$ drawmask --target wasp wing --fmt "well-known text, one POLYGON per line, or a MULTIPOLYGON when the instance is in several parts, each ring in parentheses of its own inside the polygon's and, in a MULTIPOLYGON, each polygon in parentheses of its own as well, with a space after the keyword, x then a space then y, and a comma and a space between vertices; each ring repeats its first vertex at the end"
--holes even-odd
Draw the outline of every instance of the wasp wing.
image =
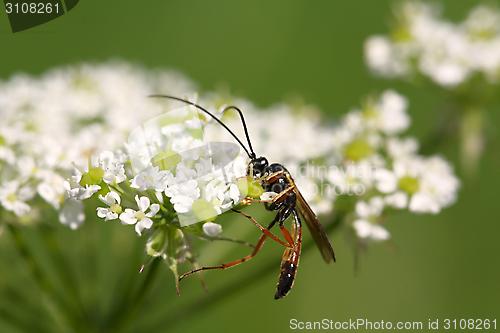
POLYGON ((335 256, 334 251, 326 233, 323 227, 320 223, 316 215, 298 189, 295 187, 294 191, 297 197, 297 206, 300 213, 303 217, 312 236, 321 253, 324 260, 328 263, 333 259, 335 263, 335 256))

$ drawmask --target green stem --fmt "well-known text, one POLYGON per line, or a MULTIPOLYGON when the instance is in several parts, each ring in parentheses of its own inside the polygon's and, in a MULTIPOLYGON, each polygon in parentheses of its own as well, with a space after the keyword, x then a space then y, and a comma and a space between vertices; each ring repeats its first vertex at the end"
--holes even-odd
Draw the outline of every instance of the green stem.
POLYGON ((483 113, 481 108, 473 107, 469 107, 464 110, 462 115, 460 131, 461 143, 461 160, 465 173, 469 176, 473 175, 477 170, 478 164, 482 154, 484 146, 484 140, 483 127, 484 129, 483 113))
MULTIPOLYGON (((40 225, 40 233, 43 242, 50 255, 51 258, 55 264, 53 265, 57 272, 58 277, 61 279, 61 286, 74 302, 74 306, 71 308, 75 308, 76 316, 81 319, 86 317, 86 312, 79 293, 77 283, 76 285, 77 279, 73 271, 65 257, 57 239, 54 233, 54 230, 52 226, 44 225, 40 225)), ((85 322, 85 320, 79 322, 85 322)))
POLYGON ((34 280, 42 292, 49 312, 52 316, 55 322, 60 325, 63 331, 74 331, 77 326, 72 323, 72 318, 68 318, 71 316, 65 316, 61 309, 68 309, 66 302, 63 299, 59 297, 57 292, 46 276, 33 255, 30 250, 20 231, 17 227, 10 223, 7 223, 6 226, 12 237, 15 246, 20 256, 24 261, 29 269, 34 280))
POLYGON ((128 321, 132 320, 136 311, 141 305, 153 284, 158 272, 159 265, 162 260, 159 258, 154 258, 145 273, 144 279, 143 279, 141 284, 136 291, 133 296, 128 297, 121 303, 125 305, 116 310, 113 315, 110 316, 110 326, 105 329, 106 332, 119 332, 125 325, 128 321))

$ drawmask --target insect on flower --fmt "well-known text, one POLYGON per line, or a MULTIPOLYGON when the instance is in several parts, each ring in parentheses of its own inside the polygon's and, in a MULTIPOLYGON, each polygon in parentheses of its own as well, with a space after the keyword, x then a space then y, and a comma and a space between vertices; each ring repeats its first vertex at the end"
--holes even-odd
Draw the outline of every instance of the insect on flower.
POLYGON ((247 170, 247 176, 259 183, 266 192, 273 192, 277 194, 271 198, 263 200, 258 200, 248 197, 244 199, 244 203, 260 202, 264 203, 267 210, 276 211, 275 217, 267 227, 262 226, 251 216, 241 211, 234 209, 232 210, 242 215, 251 221, 260 229, 262 233, 251 254, 239 259, 221 265, 200 267, 187 272, 180 276, 179 280, 195 273, 207 270, 221 270, 236 266, 251 259, 256 256, 263 246, 268 237, 285 247, 282 257, 280 274, 274 299, 284 298, 293 286, 299 262, 302 243, 302 219, 305 220, 307 226, 322 255, 323 259, 328 263, 335 260, 334 251, 324 230, 317 217, 298 189, 291 175, 283 165, 276 163, 270 164, 265 157, 258 157, 253 150, 243 113, 237 106, 228 106, 222 112, 233 110, 239 113, 248 145, 248 149, 243 143, 220 119, 203 107, 193 102, 177 97, 166 95, 152 95, 151 97, 166 98, 179 101, 192 106, 208 115, 229 132, 244 150, 250 159, 247 170), (284 242, 270 230, 278 223, 284 242), (293 220, 291 232, 285 227, 285 222, 290 216, 293 220))

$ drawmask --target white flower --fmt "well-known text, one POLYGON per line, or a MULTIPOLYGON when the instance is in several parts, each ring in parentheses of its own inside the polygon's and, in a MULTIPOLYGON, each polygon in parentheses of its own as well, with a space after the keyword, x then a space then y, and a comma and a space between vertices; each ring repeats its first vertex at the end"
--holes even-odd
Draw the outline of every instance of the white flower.
POLYGON ((0 161, 4 161, 8 164, 14 165, 15 161, 16 158, 14 153, 13 150, 8 147, 7 147, 0 145, 0 161))
POLYGON ((388 77, 391 77, 403 75, 408 71, 408 67, 398 48, 388 38, 381 36, 372 36, 366 41, 364 46, 365 54, 365 60, 369 68, 381 75, 388 77))
POLYGON ((387 240, 390 236, 389 232, 384 228, 378 224, 385 205, 384 200, 380 197, 373 197, 368 202, 362 201, 357 202, 355 209, 355 212, 357 216, 353 224, 354 229, 359 237, 365 239, 369 239, 379 241, 387 240))
POLYGON ((66 191, 65 188, 65 180, 62 176, 55 172, 49 169, 42 169, 36 173, 36 179, 39 183, 36 187, 37 192, 42 198, 56 209, 59 209, 64 200, 66 191))
POLYGON ((140 191, 144 191, 149 189, 153 189, 160 192, 165 190, 166 182, 173 177, 170 172, 164 171, 160 171, 158 167, 154 166, 148 166, 147 168, 141 171, 132 179, 131 183, 131 187, 139 190, 140 191))
POLYGON ((398 183, 398 179, 396 175, 390 170, 386 169, 377 169, 375 172, 374 176, 376 181, 376 187, 380 192, 385 193, 390 193, 395 191, 397 187, 398 183))
POLYGON ((439 157, 423 158, 424 157, 412 156, 414 157, 398 159, 394 161, 392 170, 386 169, 377 170, 375 174, 376 182, 376 187, 380 192, 390 194, 386 198, 386 203, 390 206, 397 208, 404 208, 406 205, 410 211, 418 213, 438 213, 441 209, 450 205, 456 200, 456 193, 459 187, 459 181, 453 174, 452 169, 446 161, 439 157))
POLYGON ((371 161, 363 161, 356 163, 346 163, 340 167, 330 168, 327 177, 328 181, 335 187, 335 194, 351 194, 360 195, 366 192, 372 186, 374 175, 374 160, 371 161))
POLYGON ((135 199, 139 210, 134 210, 127 207, 124 212, 120 214, 120 220, 125 224, 135 224, 135 230, 139 236, 144 229, 150 229, 153 224, 152 218, 157 214, 160 209, 159 204, 151 204, 149 198, 144 196, 140 197, 136 195, 135 199))
POLYGON ((436 213, 440 212, 442 208, 447 207, 456 201, 457 194, 460 184, 458 180, 453 174, 452 168, 445 160, 440 157, 432 157, 425 160, 422 166, 419 191, 412 196, 409 206, 410 211, 421 213, 436 213))
POLYGON ((415 155, 418 149, 418 141, 414 138, 406 138, 402 139, 393 137, 387 139, 386 144, 386 148, 389 155, 393 158, 407 158, 415 155))
POLYGON ((379 116, 377 120, 378 122, 378 127, 387 134, 395 134, 407 129, 410 123, 410 118, 406 112, 407 106, 407 100, 401 95, 392 90, 383 91, 378 104, 379 116))
POLYGON ((19 175, 21 179, 28 179, 33 176, 35 176, 38 171, 35 161, 32 157, 28 156, 22 156, 16 161, 17 167, 19 171, 19 175))
POLYGON ((184 182, 173 184, 170 186, 168 186, 164 193, 168 197, 169 197, 171 202, 174 206, 175 211, 178 213, 186 213, 191 210, 191 207, 194 201, 200 197, 200 190, 197 181, 193 179, 184 182))
POLYGON ((400 191, 392 194, 390 194, 384 197, 384 202, 385 200, 386 205, 397 209, 403 209, 407 207, 408 203, 408 196, 407 194, 400 191))
POLYGON ((27 186, 22 186, 16 181, 11 181, 7 183, 0 186, 0 202, 5 209, 14 212, 17 216, 21 216, 25 215, 29 212, 31 208, 26 202, 32 198, 35 194, 34 190, 27 186))
POLYGON ((103 218, 107 221, 110 220, 114 220, 118 218, 120 213, 122 213, 121 200, 120 196, 115 191, 109 191, 105 196, 99 195, 99 199, 109 207, 100 207, 96 208, 98 217, 103 218))
POLYGON ((360 201, 356 204, 355 211, 358 216, 365 219, 377 219, 381 214, 383 210, 384 206, 384 200, 380 197, 372 197, 368 202, 364 201, 360 201))
POLYGON ((238 187, 235 183, 229 183, 220 178, 214 178, 205 185, 200 197, 213 205, 213 206, 218 215, 229 209, 237 203, 240 199, 240 193, 238 187))
POLYGON ((72 176, 68 180, 64 182, 64 188, 65 188, 69 198, 79 200, 84 200, 89 198, 95 193, 97 192, 102 188, 98 185, 88 185, 82 186, 80 183, 82 179, 82 172, 78 168, 74 168, 72 176))
POLYGON ((103 181, 108 184, 118 184, 122 182, 126 179, 125 171, 123 161, 124 163, 124 158, 123 154, 119 153, 116 154, 110 151, 104 151, 99 155, 100 167, 104 170, 103 181))
POLYGON ((364 220, 359 219, 353 222, 353 226, 358 236, 363 239, 368 239, 376 241, 384 241, 390 239, 390 233, 383 227, 377 224, 364 220))
POLYGON ((205 234, 206 235, 210 237, 215 237, 219 235, 222 231, 222 229, 221 225, 216 223, 210 222, 205 222, 202 227, 205 234))
POLYGON ((71 199, 67 199, 63 204, 61 209, 59 213, 59 219, 62 224, 68 226, 74 230, 78 228, 84 221, 85 217, 83 209, 83 205, 81 201, 71 199))

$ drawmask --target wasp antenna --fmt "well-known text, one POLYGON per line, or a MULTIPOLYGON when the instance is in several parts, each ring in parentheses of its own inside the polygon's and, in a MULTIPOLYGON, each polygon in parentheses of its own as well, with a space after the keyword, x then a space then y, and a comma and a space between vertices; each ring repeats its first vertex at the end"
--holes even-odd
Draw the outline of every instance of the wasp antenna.
MULTIPOLYGON (((246 125, 244 121, 243 116, 240 110, 236 108, 240 114, 243 121, 245 132, 251 150, 251 154, 239 138, 235 135, 233 131, 230 130, 228 126, 223 123, 222 121, 209 111, 203 107, 195 103, 185 99, 173 96, 160 94, 154 94, 147 97, 156 98, 166 98, 182 102, 195 107, 199 110, 207 114, 212 118, 230 133, 236 140, 244 150, 250 159, 255 159, 255 153, 254 153, 250 143, 246 125)), ((228 108, 224 109, 225 110, 228 108)))
POLYGON ((256 154, 254 152, 250 139, 245 119, 243 113, 238 107, 232 105, 225 108, 224 108, 222 112, 224 113, 225 111, 233 109, 233 110, 237 111, 240 117, 245 134, 247 141, 251 154, 251 159, 255 159, 256 158, 256 154))

